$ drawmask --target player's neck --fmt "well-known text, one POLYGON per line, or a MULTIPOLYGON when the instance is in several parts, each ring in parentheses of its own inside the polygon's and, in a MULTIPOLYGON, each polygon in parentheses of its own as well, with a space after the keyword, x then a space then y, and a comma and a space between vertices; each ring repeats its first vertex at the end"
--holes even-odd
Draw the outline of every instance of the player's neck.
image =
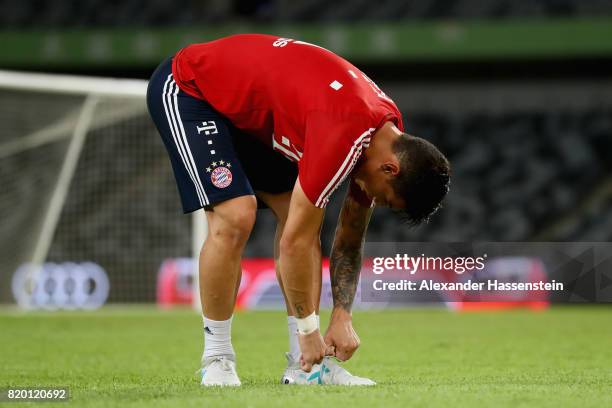
POLYGON ((392 122, 385 122, 374 134, 371 139, 369 147, 365 150, 361 164, 357 169, 354 175, 355 179, 361 181, 367 179, 369 174, 375 171, 382 163, 395 160, 395 156, 392 147, 396 139, 402 134, 392 122))
POLYGON ((401 135, 401 131, 395 126, 393 122, 387 121, 372 136, 370 145, 366 151, 366 157, 384 157, 392 154, 392 146, 396 139, 401 135))

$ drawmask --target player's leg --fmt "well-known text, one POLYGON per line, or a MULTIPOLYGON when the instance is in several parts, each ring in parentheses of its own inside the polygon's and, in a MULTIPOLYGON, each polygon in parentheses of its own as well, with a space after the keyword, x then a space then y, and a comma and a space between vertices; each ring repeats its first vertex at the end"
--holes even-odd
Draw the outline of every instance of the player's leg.
POLYGON ((255 221, 256 205, 256 197, 248 195, 235 198, 217 204, 210 210, 206 211, 208 222, 208 236, 203 246, 199 259, 200 279, 200 291, 203 313, 209 320, 222 321, 229 319, 232 315, 240 277, 240 258, 255 221))
MULTIPOLYGON (((299 383, 306 384, 313 383, 307 380, 312 376, 316 377, 320 365, 315 365, 310 373, 306 373, 301 370, 299 363, 300 350, 299 346, 297 328, 297 322, 290 304, 287 299, 280 273, 281 267, 279 260, 279 243, 287 217, 291 195, 291 191, 278 194, 273 194, 260 191, 256 191, 257 197, 271 209, 277 220, 277 225, 274 242, 274 255, 276 276, 284 298, 287 312, 287 320, 289 347, 289 351, 286 355, 288 363, 281 379, 282 383, 299 383)), ((312 300, 316 307, 316 313, 318 319, 322 273, 317 273, 315 278, 314 287, 319 289, 315 293, 316 299, 312 300)), ((313 250, 313 256, 317 257, 320 265, 320 251, 313 250)))
POLYGON ((215 205, 212 210, 206 211, 208 222, 208 235, 199 257, 200 291, 203 312, 204 332, 204 350, 202 358, 202 385, 241 385, 235 370, 235 353, 231 340, 232 316, 241 273, 240 261, 242 253, 255 221, 256 203, 254 196, 241 196, 215 205))
POLYGON ((273 247, 273 253, 275 266, 276 276, 284 298, 288 317, 289 316, 293 316, 293 312, 286 297, 283 284, 280 273, 280 256, 279 245, 287 218, 291 195, 291 191, 279 194, 273 194, 260 191, 256 191, 257 197, 269 207, 274 214, 277 221, 273 247))
POLYGON ((256 211, 256 201, 251 187, 234 150, 229 124, 206 102, 192 97, 180 90, 172 77, 170 60, 166 60, 157 69, 150 80, 147 95, 147 105, 169 155, 185 214, 205 207, 210 229, 209 236, 201 252, 199 261, 203 312, 205 345, 203 356, 202 385, 240 385, 239 380, 235 371, 235 361, 233 348, 231 344, 231 319, 239 277, 239 263, 242 251, 252 228, 256 211))

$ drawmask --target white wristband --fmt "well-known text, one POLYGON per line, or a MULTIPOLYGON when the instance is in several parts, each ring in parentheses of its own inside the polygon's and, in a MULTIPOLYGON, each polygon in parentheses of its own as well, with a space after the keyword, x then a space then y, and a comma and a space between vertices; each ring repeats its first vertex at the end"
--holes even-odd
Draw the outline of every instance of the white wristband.
POLYGON ((299 334, 306 335, 311 333, 318 329, 318 323, 316 315, 314 311, 312 314, 304 318, 296 318, 298 331, 299 334))

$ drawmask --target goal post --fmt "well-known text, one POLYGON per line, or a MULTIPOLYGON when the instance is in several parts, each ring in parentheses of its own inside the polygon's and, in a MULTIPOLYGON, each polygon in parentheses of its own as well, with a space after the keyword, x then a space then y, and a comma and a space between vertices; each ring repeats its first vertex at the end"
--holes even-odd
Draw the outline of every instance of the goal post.
POLYGON ((147 82, 143 80, 40 74, 0 70, 0 186, 0 216, 0 303, 11 303, 14 297, 21 308, 73 308, 91 306, 85 298, 104 288, 106 283, 92 279, 101 269, 110 281, 109 301, 123 303, 154 302, 158 269, 165 259, 190 256, 195 260, 194 308, 199 309, 197 277, 198 254, 206 234, 206 221, 202 210, 195 212, 191 218, 182 216, 175 184, 165 150, 147 111, 145 100, 147 82), (86 272, 83 280, 68 279, 77 270, 86 272), (63 296, 54 286, 63 285, 63 296), (63 279, 50 279, 51 275, 61 275, 63 279), (79 291, 83 292, 80 300, 75 300, 79 291))

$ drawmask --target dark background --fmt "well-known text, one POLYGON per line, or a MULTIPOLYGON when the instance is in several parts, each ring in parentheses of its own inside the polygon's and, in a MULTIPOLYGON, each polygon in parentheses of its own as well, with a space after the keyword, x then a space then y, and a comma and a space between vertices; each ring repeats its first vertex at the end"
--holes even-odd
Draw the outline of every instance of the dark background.
MULTIPOLYGON (((0 0, 0 35, 3 45, 0 68, 26 71, 146 79, 163 56, 190 42, 205 41, 233 32, 267 32, 317 42, 319 31, 339 32, 340 37, 378 38, 381 31, 394 37, 395 47, 385 54, 355 41, 336 50, 333 34, 322 45, 340 53, 367 73, 400 106, 408 132, 435 142, 450 159, 453 169, 452 189, 441 211, 426 225, 411 229, 401 224, 390 211, 376 209, 368 234, 369 241, 609 241, 612 237, 612 51, 612 1, 597 0, 483 1, 471 0, 441 1, 229 1, 25 1, 0 0), (141 41, 148 53, 132 55, 122 47, 130 41, 141 41), (154 39, 159 46, 145 47, 154 39)), ((94 260, 105 267, 113 284, 112 301, 151 301, 154 296, 155 274, 163 259, 191 254, 191 218, 182 215, 164 151, 145 111, 135 116, 91 129, 49 255, 49 261, 94 260), (143 144, 153 149, 143 156, 143 144)), ((52 184, 66 146, 63 142, 2 159, 2 200, 3 278, 9 278, 16 260, 26 259, 36 236, 36 216, 44 203, 32 197, 52 184), (14 174, 31 177, 13 187, 14 174)), ((0 106, 4 106, 2 140, 10 140, 29 123, 48 123, 82 105, 83 97, 1 92, 0 106)), ((274 220, 269 211, 262 211, 244 256, 271 257, 274 220)), ((338 191, 328 208, 323 236, 323 252, 328 255, 343 191, 338 191)), ((98 109, 117 116, 119 101, 105 101, 98 109)), ((0 299, 6 299, 7 285, 3 283, 0 299)))

